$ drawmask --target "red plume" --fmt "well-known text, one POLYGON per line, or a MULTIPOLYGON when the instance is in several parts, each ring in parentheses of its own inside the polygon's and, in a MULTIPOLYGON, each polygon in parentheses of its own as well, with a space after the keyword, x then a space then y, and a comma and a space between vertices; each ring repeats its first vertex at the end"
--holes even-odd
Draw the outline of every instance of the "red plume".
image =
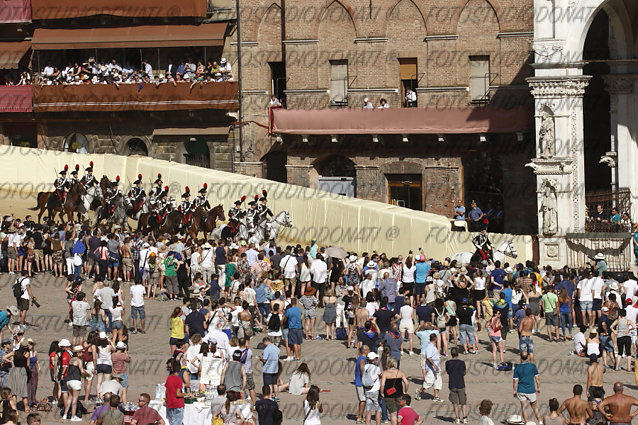
POLYGON ((190 189, 187 185, 185 188, 185 192, 190 192, 190 189))
POLYGON ((259 196, 257 195, 256 196, 255 194, 254 199, 256 202, 259 198, 259 196))
POLYGON ((120 176, 116 176, 116 181, 119 181, 120 180, 120 176))
POLYGON ((245 195, 241 197, 241 202, 244 202, 246 198, 246 196, 245 195))
POLYGON ((207 183, 204 183, 203 186, 205 188, 207 188, 207 183))
POLYGON ((168 192, 169 188, 170 187, 166 186, 164 187, 164 191, 168 192))
POLYGON ((162 175, 159 173, 158 172, 157 178, 160 179, 162 178, 162 175))
POLYGON ((69 165, 65 164, 64 169, 66 172, 68 170, 68 166, 69 165))
POLYGON ((262 193, 264 197, 267 197, 267 191, 266 190, 262 190, 262 193))
POLYGON ((138 174, 138 179, 142 179, 142 174, 138 174))
POLYGON ((93 167, 93 161, 90 161, 90 167, 93 167))
POLYGON ((79 164, 76 164, 75 169, 77 172, 80 168, 79 164))

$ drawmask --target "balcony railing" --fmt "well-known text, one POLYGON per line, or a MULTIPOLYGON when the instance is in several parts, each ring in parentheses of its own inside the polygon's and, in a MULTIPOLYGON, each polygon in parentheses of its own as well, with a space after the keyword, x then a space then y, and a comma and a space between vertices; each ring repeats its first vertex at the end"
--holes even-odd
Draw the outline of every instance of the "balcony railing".
POLYGON ((631 232, 631 223, 629 218, 631 217, 631 191, 626 188, 622 188, 616 191, 604 191, 590 192, 586 194, 586 203, 587 213, 585 227, 586 232, 601 232, 608 233, 631 232), (628 215, 626 219, 622 220, 625 213, 628 215), (615 215, 612 209, 615 209, 615 215))
POLYGON ((28 85, 24 85, 20 86, 0 86, 0 112, 32 112, 32 86, 28 85))
POLYGON ((89 84, 60 86, 44 86, 34 85, 33 90, 33 103, 35 112, 84 111, 112 111, 135 110, 153 111, 172 110, 212 109, 234 110, 238 108, 238 95, 237 82, 220 82, 218 83, 196 84, 192 87, 187 83, 178 83, 175 87, 171 84, 120 84, 119 88, 113 84, 89 84))
POLYGON ((102 15, 108 15, 135 18, 162 18, 185 17, 196 17, 205 18, 207 11, 207 0, 166 0, 159 2, 155 0, 97 0, 89 2, 82 0, 31 0, 32 20, 66 19, 102 15))

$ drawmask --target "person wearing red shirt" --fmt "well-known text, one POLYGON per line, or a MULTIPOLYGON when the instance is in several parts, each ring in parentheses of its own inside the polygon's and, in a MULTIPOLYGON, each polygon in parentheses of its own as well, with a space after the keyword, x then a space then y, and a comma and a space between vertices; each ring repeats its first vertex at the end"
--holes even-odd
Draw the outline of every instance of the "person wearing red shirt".
POLYGON ((181 425, 183 420, 184 412, 184 398, 185 394, 182 390, 183 386, 183 381, 178 375, 181 367, 178 361, 174 360, 169 360, 167 363, 167 369, 170 374, 167 378, 165 383, 166 391, 166 415, 170 425, 181 425))
POLYGON ((403 394, 399 399, 399 404, 400 408, 398 412, 398 422, 402 425, 420 425, 424 422, 415 411, 409 406, 411 401, 411 397, 407 394, 403 394))
POLYGON ((148 406, 151 399, 150 395, 146 393, 141 393, 138 400, 139 409, 134 412, 131 422, 131 425, 144 425, 153 424, 164 425, 164 421, 156 410, 148 406))

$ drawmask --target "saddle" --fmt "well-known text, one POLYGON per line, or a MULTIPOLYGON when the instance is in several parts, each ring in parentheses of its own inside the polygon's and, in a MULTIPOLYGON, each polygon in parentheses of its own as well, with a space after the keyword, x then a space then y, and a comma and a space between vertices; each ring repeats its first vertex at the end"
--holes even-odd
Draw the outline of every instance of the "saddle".
POLYGON ((241 224, 238 220, 232 219, 228 222, 228 228, 230 229, 231 233, 231 235, 235 235, 239 230, 240 224, 241 224))

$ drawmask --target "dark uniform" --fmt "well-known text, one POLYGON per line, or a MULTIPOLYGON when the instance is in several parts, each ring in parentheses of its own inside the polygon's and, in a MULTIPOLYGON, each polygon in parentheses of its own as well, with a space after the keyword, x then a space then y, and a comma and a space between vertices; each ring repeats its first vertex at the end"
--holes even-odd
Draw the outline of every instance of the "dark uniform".
POLYGON ((140 210, 143 204, 146 195, 144 190, 141 186, 142 180, 142 174, 138 174, 138 179, 132 184, 136 185, 132 187, 127 194, 127 196, 132 206, 134 211, 136 212, 140 210))
POLYGON ((157 198, 157 200, 152 204, 153 212, 155 213, 159 223, 161 223, 166 216, 167 210, 169 203, 167 199, 169 188, 166 186, 157 198))
POLYGON ((69 174, 71 174, 71 178, 69 180, 69 186, 73 186, 75 184, 79 182, 78 176, 79 168, 80 168, 78 164, 76 164, 75 169, 69 174))
POLYGON ((228 216, 229 220, 228 224, 231 230, 231 234, 234 236, 239 229, 239 227, 241 220, 245 213, 243 209, 241 208, 241 204, 245 201, 246 197, 242 196, 240 200, 235 201, 234 207, 230 208, 228 212, 228 216))
POLYGON ((156 185, 150 190, 149 194, 150 202, 152 207, 158 201, 160 197, 163 192, 162 185, 161 174, 158 174, 156 179, 154 183, 156 185))
POLYGON ((473 244, 477 249, 477 251, 481 257, 481 260, 486 260, 489 258, 493 258, 492 253, 493 248, 491 243, 486 233, 481 232, 471 240, 473 244))
POLYGON ((107 210, 108 213, 111 214, 114 212, 116 207, 114 203, 115 199, 122 194, 118 186, 119 184, 120 178, 118 175, 115 180, 116 181, 111 182, 111 186, 108 189, 108 193, 106 194, 107 210))
POLYGON ((272 217, 274 216, 272 212, 267 205, 267 193, 265 190, 262 192, 263 196, 259 199, 260 203, 256 206, 257 212, 257 221, 256 225, 258 226, 265 220, 267 220, 268 216, 272 217))
POLYGON ((91 161, 89 166, 85 170, 85 175, 80 179, 80 183, 82 183, 87 189, 93 186, 97 186, 98 185, 98 181, 97 180, 93 175, 93 162, 91 161))
POLYGON ((245 214, 246 220, 246 224, 249 233, 253 233, 255 231, 256 221, 258 217, 258 212, 256 207, 258 196, 256 195, 254 200, 249 203, 250 208, 246 210, 245 214))
POLYGON ((60 175, 54 182, 55 192, 54 192, 61 204, 65 202, 67 186, 69 185, 69 181, 66 177, 68 168, 68 165, 65 165, 64 169, 58 174, 60 175))
POLYGON ((188 186, 187 186, 182 196, 183 201, 179 204, 178 210, 182 213, 183 217, 183 221, 184 225, 188 225, 192 218, 192 213, 193 205, 189 199, 190 195, 190 190, 188 186))
POLYGON ((201 206, 202 207, 206 210, 208 211, 207 204, 206 194, 207 190, 207 185, 208 184, 204 183, 203 187, 198 191, 199 195, 195 197, 195 198, 192 203, 192 210, 194 211, 201 206))

